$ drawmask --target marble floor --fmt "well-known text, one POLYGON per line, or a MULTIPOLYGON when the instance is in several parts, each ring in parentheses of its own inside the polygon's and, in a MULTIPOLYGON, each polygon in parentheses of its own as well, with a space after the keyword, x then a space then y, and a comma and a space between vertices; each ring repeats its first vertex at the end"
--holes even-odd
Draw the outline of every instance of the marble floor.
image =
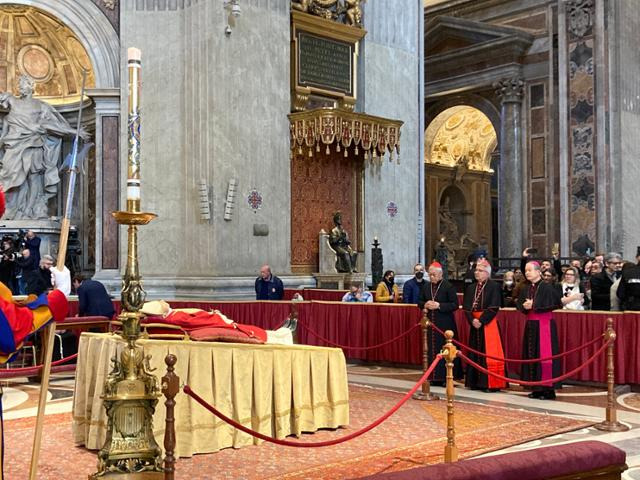
MULTIPOLYGON (((567 385, 557 392, 557 399, 553 401, 527 398, 527 392, 516 386, 506 391, 494 393, 466 390, 462 384, 457 384, 456 399, 490 405, 501 406, 582 419, 593 420, 595 423, 604 419, 607 398, 605 389, 595 387, 567 385)), ((626 386, 616 387, 618 420, 630 427, 630 431, 613 433, 600 431, 593 427, 549 437, 486 454, 492 455, 544 446, 588 440, 597 440, 612 444, 626 452, 628 469, 622 477, 626 480, 640 480, 640 393, 634 393, 626 386)), ((349 379, 351 383, 402 391, 409 390, 421 376, 420 371, 414 369, 383 367, 374 365, 348 364, 349 379)), ((443 387, 432 387, 432 392, 444 398, 445 392, 443 387)))
MULTIPOLYGON (((468 390, 458 384, 456 399, 488 405, 502 406, 568 417, 598 421, 604 419, 606 402, 606 391, 602 388, 568 385, 559 390, 556 401, 529 399, 526 392, 516 387, 499 393, 489 393, 468 390)), ((634 393, 624 387, 617 387, 618 419, 630 427, 630 431, 615 433, 602 432, 592 427, 545 438, 487 454, 491 455, 543 446, 587 440, 605 441, 622 449, 627 453, 627 464, 629 468, 622 477, 627 480, 640 480, 640 393, 634 393)), ((420 372, 414 369, 348 364, 348 370, 350 383, 397 391, 408 391, 420 377, 420 372)), ((4 419, 14 419, 35 416, 40 386, 23 378, 2 381, 4 419)), ((47 414, 71 412, 74 380, 73 372, 53 374, 48 394, 47 414)), ((433 392, 444 398, 444 388, 432 387, 433 392)))

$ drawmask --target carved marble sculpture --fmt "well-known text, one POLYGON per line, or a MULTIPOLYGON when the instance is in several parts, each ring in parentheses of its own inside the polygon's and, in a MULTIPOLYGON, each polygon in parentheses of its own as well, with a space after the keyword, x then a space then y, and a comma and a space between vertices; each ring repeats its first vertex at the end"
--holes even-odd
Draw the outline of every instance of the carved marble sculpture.
POLYGON ((34 87, 32 78, 22 75, 19 81, 19 98, 7 92, 0 93, 0 105, 11 110, 4 117, 2 131, 0 135, 0 146, 2 153, 0 160, 0 183, 6 193, 7 203, 5 219, 39 219, 48 218, 48 200, 56 195, 59 181, 58 168, 62 143, 62 137, 74 135, 75 131, 61 115, 50 105, 40 100, 32 98, 34 87))

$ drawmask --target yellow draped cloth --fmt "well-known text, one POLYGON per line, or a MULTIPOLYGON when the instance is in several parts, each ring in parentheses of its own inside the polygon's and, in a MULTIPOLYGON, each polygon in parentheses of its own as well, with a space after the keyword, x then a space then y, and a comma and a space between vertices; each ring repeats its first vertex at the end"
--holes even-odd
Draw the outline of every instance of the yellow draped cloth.
MULTIPOLYGON (((193 390, 223 413, 247 427, 273 437, 283 438, 289 435, 348 425, 349 421, 348 387, 345 358, 340 349, 299 345, 292 346, 163 340, 139 340, 146 354, 151 354, 151 367, 156 369, 153 373, 160 378, 166 372, 165 357, 169 352, 177 356, 175 370, 182 383, 190 385, 193 390)), ((105 441, 107 420, 101 397, 105 380, 111 368, 110 359, 122 350, 125 343, 119 336, 108 334, 83 333, 80 338, 78 362, 73 403, 73 434, 75 443, 91 449, 101 449, 105 441)), ((198 453, 211 453, 227 447, 241 447, 262 442, 225 424, 181 391, 176 398, 176 456, 188 457, 198 453)), ((164 397, 160 397, 153 419, 154 435, 158 444, 163 445, 165 413, 164 397)))

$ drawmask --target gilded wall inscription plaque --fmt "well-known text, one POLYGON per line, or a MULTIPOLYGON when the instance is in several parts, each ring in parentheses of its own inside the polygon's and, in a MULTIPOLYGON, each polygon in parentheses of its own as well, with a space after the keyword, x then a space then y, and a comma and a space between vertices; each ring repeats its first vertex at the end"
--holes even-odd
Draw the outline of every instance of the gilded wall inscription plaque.
POLYGON ((353 96, 353 44, 339 41, 308 33, 304 31, 298 31, 298 85, 311 87, 341 93, 348 96, 353 96))

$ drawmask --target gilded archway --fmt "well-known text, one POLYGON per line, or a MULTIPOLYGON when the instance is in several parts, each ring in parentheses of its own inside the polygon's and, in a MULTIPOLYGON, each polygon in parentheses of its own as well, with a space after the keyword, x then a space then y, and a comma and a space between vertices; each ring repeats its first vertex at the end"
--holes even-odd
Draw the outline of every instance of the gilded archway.
POLYGON ((426 149, 425 154, 425 163, 452 167, 463 166, 470 170, 491 172, 491 155, 495 149, 497 142, 497 135, 489 118, 479 110, 473 107, 463 105, 450 108, 442 112, 431 122, 426 131, 425 140, 426 149))
POLYGON ((91 62, 84 47, 72 30, 56 18, 37 8, 22 5, 6 4, 0 6, 0 91, 10 91, 17 93, 18 79, 20 75, 27 74, 35 80, 35 95, 51 104, 72 104, 79 102, 82 80, 82 71, 87 70, 86 88, 95 87, 95 77, 91 62))
POLYGON ((425 237, 427 255, 433 255, 436 245, 443 239, 450 253, 448 269, 451 277, 464 275, 468 254, 481 251, 486 255, 491 255, 492 213, 491 179, 494 173, 492 166, 493 154, 497 145, 497 134, 490 119, 481 111, 469 105, 457 105, 444 110, 431 121, 425 132, 425 200, 427 217, 425 237))

